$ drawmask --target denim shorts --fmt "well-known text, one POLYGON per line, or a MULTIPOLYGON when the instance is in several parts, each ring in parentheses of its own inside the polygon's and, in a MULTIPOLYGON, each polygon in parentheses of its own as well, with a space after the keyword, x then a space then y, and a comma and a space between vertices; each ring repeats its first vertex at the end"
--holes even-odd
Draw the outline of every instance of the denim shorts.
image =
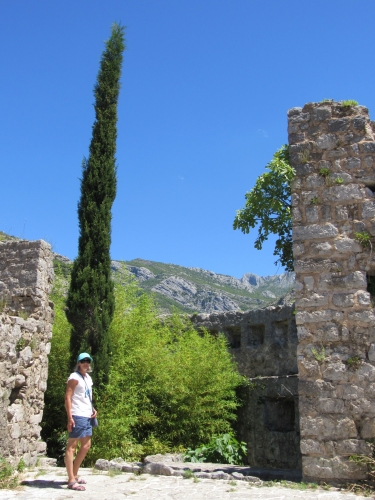
POLYGON ((92 432, 91 419, 87 417, 73 416, 72 417, 75 423, 75 426, 73 427, 71 432, 69 432, 69 438, 82 438, 92 436, 92 432))

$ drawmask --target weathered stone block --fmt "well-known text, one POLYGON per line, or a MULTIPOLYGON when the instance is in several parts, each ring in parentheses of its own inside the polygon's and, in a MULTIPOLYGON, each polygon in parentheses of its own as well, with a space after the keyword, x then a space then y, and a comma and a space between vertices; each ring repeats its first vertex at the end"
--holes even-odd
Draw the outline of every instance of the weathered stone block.
POLYGON ((323 150, 330 150, 334 148, 337 144, 337 138, 335 134, 322 134, 317 138, 316 143, 317 147, 323 150))
POLYGON ((324 414, 326 413, 330 414, 334 414, 336 413, 340 414, 344 413, 344 401, 340 399, 326 398, 319 398, 318 403, 320 412, 324 414))
POLYGON ((312 293, 310 296, 299 299, 296 299, 296 306, 299 307, 309 307, 324 306, 328 305, 328 297, 329 296, 316 293, 312 293))
POLYGON ((345 364, 339 360, 327 361, 322 369, 322 373, 325 380, 336 381, 348 381, 350 377, 345 364))
POLYGON ((324 455, 325 454, 324 445, 320 441, 312 439, 301 439, 300 445, 301 447, 301 452, 303 455, 320 456, 324 455))
POLYGON ((302 259, 300 260, 296 260, 294 266, 296 272, 311 273, 327 271, 336 264, 330 260, 324 259, 302 259))
POLYGON ((364 307, 368 307, 371 306, 371 297, 370 293, 364 291, 360 291, 356 293, 355 296, 358 302, 358 304, 364 307))
POLYGON ((309 175, 306 179, 306 187, 309 189, 314 189, 323 186, 325 182, 323 177, 317 174, 318 173, 313 173, 315 174, 309 175))
POLYGON ((375 345, 374 343, 370 345, 370 348, 368 352, 368 357, 370 361, 375 362, 375 345))
POLYGON ((319 438, 319 440, 330 439, 334 440, 339 439, 348 439, 357 437, 357 430, 354 421, 348 417, 337 416, 333 417, 329 416, 319 416, 315 418, 301 416, 301 436, 307 438, 312 437, 319 438))
POLYGON ((303 468, 304 478, 311 481, 313 477, 316 480, 342 480, 340 481, 365 479, 367 476, 367 469, 363 466, 361 467, 345 458, 337 457, 331 458, 303 457, 303 468))
POLYGON ((311 114, 307 113, 299 112, 301 113, 297 113, 289 115, 289 123, 293 124, 298 123, 302 123, 306 122, 310 120, 310 115, 311 114))
POLYGON ((162 463, 156 463, 152 462, 146 464, 143 469, 143 472, 146 473, 150 474, 159 475, 172 476, 174 471, 171 467, 162 463))
POLYGON ((367 323, 374 324, 375 320, 375 316, 372 310, 366 310, 364 311, 355 311, 348 313, 348 319, 353 322, 360 323, 367 323))
POLYGON ((289 117, 301 114, 302 112, 302 107, 295 107, 290 109, 289 109, 287 113, 289 117))
POLYGON ((299 312, 298 310, 296 313, 296 324, 299 325, 306 323, 316 323, 325 322, 333 320, 340 321, 344 318, 343 313, 335 310, 328 310, 324 309, 326 310, 308 312, 304 311, 299 312))
POLYGON ((350 238, 349 238, 344 235, 343 237, 339 238, 334 241, 334 246, 336 250, 340 253, 344 253, 361 252, 362 250, 361 246, 354 240, 350 238))
POLYGON ((339 294, 335 294, 332 298, 333 304, 339 307, 350 307, 354 305, 355 304, 354 295, 353 293, 343 293, 339 294))
POLYGON ((343 289, 356 291, 359 289, 367 289, 367 284, 366 273, 362 271, 356 271, 351 273, 346 276, 333 276, 332 273, 322 273, 319 281, 318 285, 321 290, 334 289, 343 289))
POLYGON ((362 217, 365 219, 371 219, 375 217, 375 201, 365 201, 362 205, 362 217))
POLYGON ((339 387, 340 397, 344 400, 356 400, 359 398, 363 398, 364 396, 364 389, 361 387, 357 385, 349 384, 341 384, 339 387))
POLYGON ((306 221, 310 223, 317 222, 319 218, 319 212, 317 207, 315 206, 310 206, 306 208, 306 221))
POLYGON ((352 119, 352 124, 354 129, 359 130, 364 130, 365 128, 366 123, 366 119, 364 116, 360 116, 352 119))
POLYGON ((372 418, 364 418, 362 421, 360 428, 360 432, 361 438, 366 439, 374 439, 375 437, 375 420, 372 418))
POLYGON ((319 256, 324 256, 331 255, 332 251, 332 246, 330 243, 326 242, 320 242, 318 243, 312 243, 310 247, 310 251, 312 254, 316 254, 319 256))
POLYGON ((340 119, 334 119, 329 121, 328 124, 328 131, 331 132, 342 132, 348 130, 348 129, 350 125, 350 119, 348 118, 344 118, 340 119))
POLYGON ((314 109, 312 113, 312 119, 318 121, 328 120, 332 116, 332 112, 330 108, 328 107, 321 107, 314 109))
POLYGON ((375 153, 375 142, 373 141, 369 142, 364 142, 360 144, 360 148, 361 152, 366 153, 375 153))
POLYGON ((338 236, 338 229, 331 223, 321 225, 317 224, 313 224, 305 226, 297 226, 293 227, 293 240, 302 240, 323 239, 338 236))
POLYGON ((350 202, 356 200, 361 200, 365 197, 365 193, 364 188, 356 184, 350 184, 348 185, 343 185, 330 187, 322 196, 323 201, 332 202, 350 202))

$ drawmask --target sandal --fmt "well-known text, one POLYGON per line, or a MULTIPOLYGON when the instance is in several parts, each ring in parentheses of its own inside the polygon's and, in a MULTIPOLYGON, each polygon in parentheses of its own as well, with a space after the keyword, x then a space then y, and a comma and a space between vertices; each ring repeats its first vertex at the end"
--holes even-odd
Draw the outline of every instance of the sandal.
POLYGON ((80 484, 87 484, 87 481, 85 479, 81 478, 80 479, 77 475, 76 478, 75 477, 77 483, 80 484))
POLYGON ((78 481, 75 481, 71 483, 68 483, 68 489, 74 490, 77 491, 84 491, 85 489, 85 487, 77 482, 78 481))

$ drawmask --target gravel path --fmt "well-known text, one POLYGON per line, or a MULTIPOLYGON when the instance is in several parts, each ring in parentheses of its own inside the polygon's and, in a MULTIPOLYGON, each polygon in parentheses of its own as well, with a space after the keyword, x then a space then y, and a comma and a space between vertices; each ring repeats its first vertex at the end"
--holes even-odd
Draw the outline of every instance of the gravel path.
POLYGON ((65 469, 55 467, 50 469, 36 469, 23 475, 24 483, 18 490, 0 490, 0 500, 44 500, 60 500, 73 498, 103 500, 123 500, 128 497, 137 500, 207 500, 215 499, 252 500, 258 499, 272 500, 363 500, 364 497, 332 489, 328 491, 324 490, 309 490, 293 489, 277 486, 263 486, 257 487, 241 481, 236 482, 223 480, 202 479, 198 481, 172 476, 156 476, 145 474, 139 476, 129 473, 124 473, 112 476, 105 472, 97 472, 90 469, 81 469, 81 477, 87 480, 86 491, 80 492, 68 490, 65 469))

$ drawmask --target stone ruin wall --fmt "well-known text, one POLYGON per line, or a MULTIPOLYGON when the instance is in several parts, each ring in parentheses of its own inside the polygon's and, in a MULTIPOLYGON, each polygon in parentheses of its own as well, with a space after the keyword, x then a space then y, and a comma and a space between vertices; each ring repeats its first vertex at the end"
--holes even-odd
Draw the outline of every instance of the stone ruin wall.
POLYGON ((41 241, 12 241, 0 242, 0 424, 0 454, 15 464, 22 457, 27 465, 35 465, 38 456, 45 453, 46 445, 40 438, 41 424, 48 371, 48 356, 51 344, 53 313, 53 305, 49 300, 53 278, 53 266, 50 245, 41 241))
MULTIPOLYGON (((375 258, 372 246, 365 247, 356 240, 356 233, 375 238, 375 125, 369 120, 368 110, 362 106, 348 107, 329 101, 292 109, 287 113, 291 162, 297 174, 292 186, 293 224, 293 244, 296 278, 296 316, 293 305, 279 305, 245 313, 233 312, 194 315, 192 319, 197 328, 204 327, 214 334, 223 331, 227 337, 241 373, 250 379, 244 395, 245 404, 239 411, 238 436, 249 444, 248 459, 252 466, 301 469, 304 480, 334 482, 359 480, 366 477, 366 471, 347 460, 351 454, 371 454, 370 440, 375 438, 375 318, 372 299, 367 288, 375 274, 375 258)), ((48 360, 52 333, 53 305, 49 300, 53 277, 52 253, 44 241, 0 242, 0 369, 1 379, 0 418, 0 454, 16 461, 21 457, 32 466, 46 448, 40 437, 44 392, 46 388, 48 360)))
POLYGON ((294 108, 288 111, 288 126, 291 162, 297 173, 292 189, 293 223, 293 244, 296 278, 296 319, 298 334, 299 405, 303 478, 307 481, 341 482, 365 479, 365 471, 348 460, 351 454, 369 454, 371 450, 368 440, 375 438, 375 322, 373 300, 367 290, 369 280, 375 273, 374 251, 356 242, 356 232, 375 238, 375 158, 374 123, 370 121, 368 111, 364 106, 343 106, 336 102, 308 103, 302 108, 294 108))
POLYGON ((193 315, 191 318, 196 329, 203 327, 215 335, 222 331, 226 336, 241 374, 249 378, 249 384, 241 393, 244 403, 238 412, 236 428, 238 438, 248 443, 248 461, 251 466, 301 470, 301 456, 299 442, 299 426, 298 399, 297 336, 293 303, 268 307, 263 309, 246 312, 229 312, 193 315))

